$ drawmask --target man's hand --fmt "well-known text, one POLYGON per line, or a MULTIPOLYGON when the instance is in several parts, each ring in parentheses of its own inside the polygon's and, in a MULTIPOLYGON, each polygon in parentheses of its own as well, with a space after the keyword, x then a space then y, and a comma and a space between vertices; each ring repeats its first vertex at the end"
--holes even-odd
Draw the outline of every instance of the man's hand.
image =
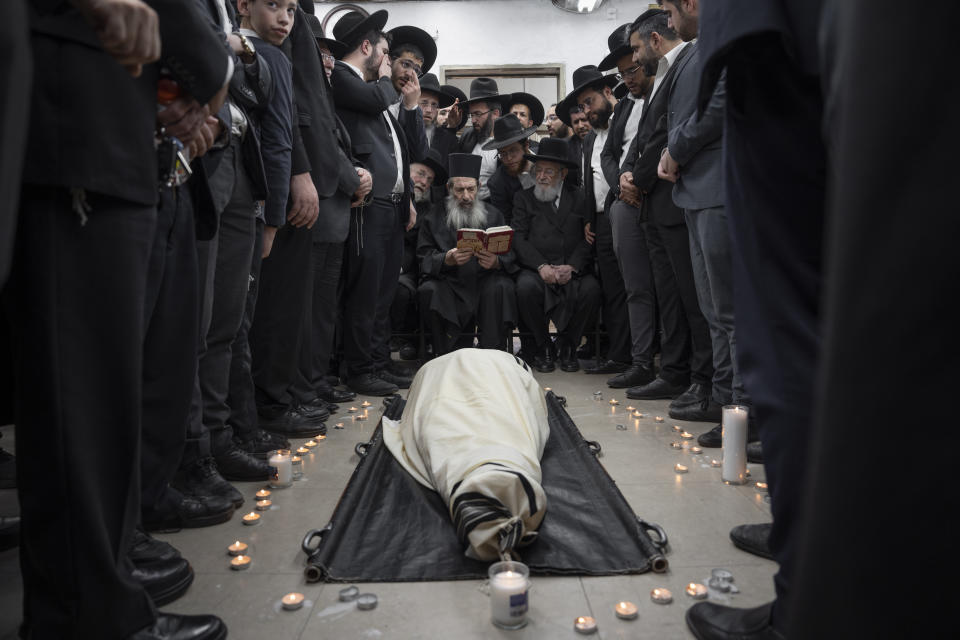
POLYGON ((459 126, 463 115, 462 107, 459 106, 459 98, 457 98, 453 104, 449 107, 449 111, 446 123, 446 127, 456 130, 459 126))
POLYGON ((413 202, 411 201, 409 205, 409 209, 410 211, 409 215, 408 222, 405 228, 406 231, 410 231, 416 224, 417 218, 417 212, 413 202))
POLYGON ((366 197, 372 189, 373 183, 372 175, 368 170, 361 168, 357 168, 356 171, 361 180, 359 185, 353 196, 353 200, 351 203, 351 207, 356 207, 361 205, 366 197))
POLYGON ((390 56, 385 53, 381 59, 378 71, 378 78, 392 78, 392 66, 390 56))
POLYGON ((563 285, 567 283, 571 280, 573 273, 573 267, 570 265, 560 265, 554 267, 556 275, 556 280, 558 284, 563 285))
POLYGON ((542 265, 538 270, 539 275, 544 282, 548 284, 557 284, 557 273, 555 267, 551 265, 542 265))
POLYGON ((485 269, 500 269, 500 264, 497 254, 485 250, 481 250, 476 253, 478 263, 485 269))
POLYGON ((262 258, 267 258, 270 254, 272 250, 272 246, 277 232, 277 227, 273 226, 265 226, 263 230, 263 235, 262 258))
POLYGON ((158 14, 141 0, 72 0, 93 28, 106 53, 111 56, 134 77, 139 77, 143 65, 158 60, 161 52, 158 14))
POLYGON ((467 263, 474 256, 474 252, 470 249, 464 249, 452 248, 445 254, 444 263, 449 266, 461 266, 467 263))
POLYGON ((286 220, 293 226, 312 228, 319 215, 319 199, 315 186, 309 173, 305 172, 291 176, 290 191, 291 207, 286 220))
POLYGON ((412 77, 401 87, 401 91, 404 107, 409 110, 415 109, 419 104, 421 93, 421 89, 419 80, 415 75, 410 74, 412 77))
POLYGON ((219 135, 221 127, 219 120, 209 115, 206 120, 199 128, 198 135, 194 136, 188 146, 190 160, 203 156, 212 146, 219 135))
POLYGON ((591 229, 591 223, 587 222, 584 227, 584 235, 585 239, 588 244, 594 244, 596 235, 591 229))
POLYGON ((671 155, 668 148, 665 148, 661 156, 658 168, 658 177, 671 182, 677 182, 679 175, 679 166, 674 160, 671 155))
POLYGON ((633 182, 633 177, 632 172, 625 172, 620 177, 619 183, 620 185, 620 199, 631 206, 639 208, 641 205, 641 194, 639 189, 633 182))
POLYGON ((194 98, 187 96, 182 96, 177 98, 157 114, 157 120, 167 135, 178 138, 185 144, 189 144, 195 135, 199 135, 199 127, 203 125, 209 113, 208 108, 201 106, 194 98))

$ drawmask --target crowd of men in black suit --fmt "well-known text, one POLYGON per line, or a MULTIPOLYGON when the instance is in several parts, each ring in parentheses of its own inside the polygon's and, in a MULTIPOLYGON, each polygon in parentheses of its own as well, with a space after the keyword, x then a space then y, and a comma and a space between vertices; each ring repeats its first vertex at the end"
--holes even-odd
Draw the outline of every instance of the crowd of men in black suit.
MULTIPOLYGON (((777 638, 791 629, 807 631, 825 584, 803 560, 826 551, 823 530, 846 509, 807 467, 832 455, 838 432, 819 428, 849 413, 831 385, 855 372, 865 381, 885 368, 854 366, 842 351, 821 352, 821 321, 852 342, 870 321, 852 322, 864 308, 838 269, 821 314, 828 152, 819 135, 826 121, 848 146, 883 118, 856 120, 856 92, 843 93, 850 66, 826 66, 825 51, 852 62, 886 43, 858 32, 851 45, 838 36, 854 10, 780 0, 777 11, 747 11, 694 0, 666 0, 610 33, 604 59, 573 72, 573 91, 547 109, 529 93, 501 94, 493 78, 475 78, 467 95, 428 72, 438 59, 434 40, 417 26, 386 27, 388 12, 349 12, 325 35, 310 0, 15 0, 2 27, 2 152, 0 156, 1 424, 17 424, 17 461, 0 449, 0 483, 19 488, 21 518, 3 519, 1 535, 19 529, 25 595, 22 638, 225 638, 228 630, 218 617, 159 614, 156 608, 184 594, 194 576, 187 559, 148 532, 224 523, 245 500, 230 481, 269 479, 267 455, 296 437, 324 435, 326 418, 358 393, 387 396, 410 385, 413 372, 398 361, 435 357, 460 347, 507 348, 519 329, 520 356, 541 372, 585 369, 637 399, 669 399, 673 419, 719 422, 722 405, 750 406, 749 456, 767 467, 774 523, 737 527, 730 536, 740 548, 778 561, 775 602, 745 611, 704 602, 688 610, 688 625, 698 638, 777 638), (458 229, 511 226, 513 247, 504 253, 458 247, 458 229), (801 525, 807 492, 823 499, 817 526, 801 525), (604 339, 583 339, 600 321, 604 339), (821 16, 826 26, 819 50, 815 38, 821 16), (826 119, 823 86, 834 100, 826 119)), ((861 179, 872 158, 850 160, 850 145, 836 156, 834 171, 851 181, 833 203, 869 209, 861 179)), ((835 242, 870 254, 847 227, 837 227, 835 242)), ((721 426, 700 436, 702 446, 721 446, 721 426)), ((864 510, 842 533, 871 520, 864 510)), ((858 266, 841 252, 836 264, 858 266)))

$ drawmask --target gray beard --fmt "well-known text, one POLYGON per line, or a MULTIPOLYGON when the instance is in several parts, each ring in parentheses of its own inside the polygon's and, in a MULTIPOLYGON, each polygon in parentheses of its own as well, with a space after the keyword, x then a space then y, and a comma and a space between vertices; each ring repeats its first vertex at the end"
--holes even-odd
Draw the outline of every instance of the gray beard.
POLYGON ((535 199, 541 202, 546 202, 550 203, 554 202, 559 194, 562 187, 562 181, 556 185, 548 187, 544 187, 538 184, 534 186, 534 190, 533 192, 535 199))
POLYGON ((429 191, 420 191, 416 189, 414 191, 414 202, 419 203, 427 202, 430 200, 430 196, 429 191))
POLYGON ((446 198, 447 222, 448 226, 454 231, 464 228, 472 228, 485 229, 487 221, 487 213, 484 203, 478 199, 468 208, 461 207, 454 196, 448 195, 446 198))

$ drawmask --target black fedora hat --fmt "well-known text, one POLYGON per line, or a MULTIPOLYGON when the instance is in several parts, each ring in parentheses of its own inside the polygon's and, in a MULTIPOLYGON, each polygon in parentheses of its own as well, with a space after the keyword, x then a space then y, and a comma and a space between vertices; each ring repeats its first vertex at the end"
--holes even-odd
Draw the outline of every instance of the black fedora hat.
POLYGON ((562 121, 570 127, 570 112, 576 104, 577 96, 586 89, 594 89, 600 92, 603 87, 615 87, 619 81, 614 74, 603 75, 595 65, 587 65, 574 70, 573 77, 574 89, 562 100, 557 105, 556 113, 562 121))
POLYGON ((523 128, 520 123, 519 118, 514 114, 508 114, 495 121, 493 131, 493 139, 482 146, 483 150, 501 149, 514 143, 526 139, 536 131, 536 126, 523 128))
POLYGON ((420 80, 420 85, 421 91, 428 91, 437 94, 438 100, 439 108, 445 108, 451 106, 455 101, 455 97, 440 86, 439 81, 436 75, 431 73, 425 73, 420 80))
POLYGON ((609 53, 600 63, 597 68, 601 71, 606 71, 615 68, 619 59, 626 55, 632 54, 632 49, 629 43, 629 35, 631 23, 626 23, 617 28, 608 38, 608 45, 609 53))
POLYGON ((505 96, 500 94, 496 81, 491 78, 484 77, 475 78, 471 83, 469 99, 462 103, 466 105, 474 102, 481 101, 494 102, 500 104, 502 109, 503 100, 509 98, 509 93, 505 96))
POLYGON ((388 15, 387 10, 379 10, 367 16, 358 11, 351 11, 342 16, 333 27, 333 34, 335 39, 344 43, 350 51, 361 43, 361 38, 368 32, 372 30, 382 31, 387 21, 388 15))
POLYGON ((468 119, 466 112, 462 109, 468 98, 464 92, 454 85, 445 84, 440 87, 442 91, 452 96, 457 100, 459 100, 458 106, 463 112, 463 117, 461 117, 457 130, 463 129, 468 119))
POLYGON ((476 154, 456 153, 451 153, 448 157, 449 170, 448 174, 449 178, 460 177, 467 177, 479 180, 482 157, 476 154))
POLYGON ((414 164, 418 163, 426 165, 435 172, 434 184, 444 184, 447 180, 447 168, 443 165, 442 158, 439 151, 431 147, 428 149, 426 157, 422 160, 410 163, 414 164))
POLYGON ((523 104, 527 106, 530 111, 530 117, 536 127, 542 124, 545 114, 545 110, 543 105, 540 100, 531 94, 523 92, 516 92, 508 95, 503 102, 503 112, 509 112, 512 106, 516 104, 523 104))
POLYGON ((622 81, 614 87, 613 92, 614 96, 619 100, 624 99, 627 95, 629 91, 628 86, 622 81))
POLYGON ((569 168, 576 168, 579 164, 571 159, 567 156, 569 148, 566 140, 558 138, 545 138, 540 140, 538 150, 536 154, 525 154, 524 158, 535 163, 539 161, 547 161, 559 163, 569 168))
POLYGON ((320 19, 311 13, 307 13, 306 18, 318 43, 328 48, 333 56, 339 59, 346 53, 346 45, 335 39, 325 37, 320 19))
POLYGON ((390 36, 391 42, 390 46, 392 51, 402 44, 410 44, 416 46, 423 53, 423 62, 421 66, 421 75, 431 69, 437 58, 437 48, 436 43, 432 37, 424 30, 414 26, 407 25, 393 28, 388 33, 390 36))

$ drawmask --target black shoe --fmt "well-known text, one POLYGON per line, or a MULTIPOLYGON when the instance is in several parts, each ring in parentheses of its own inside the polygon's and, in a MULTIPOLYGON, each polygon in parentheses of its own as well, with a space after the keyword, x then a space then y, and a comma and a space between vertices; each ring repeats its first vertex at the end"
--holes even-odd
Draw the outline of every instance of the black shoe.
POLYGON ((785 637, 771 626, 771 617, 773 602, 750 609, 740 609, 721 605, 711 602, 700 602, 692 606, 686 613, 686 621, 689 628, 698 640, 785 640, 785 637))
POLYGON ((220 475, 227 481, 266 481, 275 473, 275 469, 263 461, 235 446, 229 450, 215 456, 216 467, 220 475))
POLYGON ((335 387, 341 384, 341 380, 339 376, 330 374, 323 376, 326 383, 333 387, 335 387))
POLYGON ((318 389, 317 394, 319 398, 329 403, 344 403, 349 402, 356 398, 356 393, 349 391, 337 389, 331 386, 331 387, 323 389, 318 389))
POLYGON ((680 408, 700 404, 706 399, 711 398, 711 386, 697 383, 693 383, 682 393, 673 400, 670 404, 670 408, 680 408))
POLYGON ((417 360, 419 357, 419 351, 417 347, 409 342, 400 348, 398 355, 400 359, 406 361, 417 360))
POLYGON ((576 353, 571 342, 564 338, 560 338, 560 342, 558 358, 560 363, 561 370, 568 372, 575 372, 579 370, 579 363, 575 354, 576 353))
POLYGON ((700 422, 719 422, 722 418, 722 406, 711 399, 702 402, 698 405, 691 405, 686 407, 676 408, 671 407, 669 411, 669 417, 676 420, 700 422))
POLYGON ((646 384, 654 380, 655 376, 652 367, 639 365, 632 365, 622 373, 607 380, 606 384, 612 388, 623 388, 638 387, 646 384))
POLYGON ((355 393, 372 396, 384 396, 396 393, 399 390, 397 385, 386 381, 378 377, 371 373, 364 373, 347 380, 347 386, 355 393))
POLYGON ((534 359, 534 365, 537 371, 544 373, 555 371, 555 356, 553 346, 548 340, 544 345, 540 346, 537 350, 537 354, 534 359))
POLYGON ((769 538, 772 527, 772 523, 762 523, 758 524, 746 524, 737 526, 732 529, 729 534, 732 542, 737 547, 754 555, 768 559, 773 559, 769 546, 769 538))
POLYGON ((324 421, 330 416, 330 412, 327 407, 327 403, 321 399, 317 398, 297 406, 297 411, 311 421, 324 421), (314 400, 320 400, 316 403, 314 400))
POLYGON ((379 367, 381 371, 386 371, 395 376, 403 378, 414 378, 416 371, 401 364, 397 361, 390 359, 383 367, 379 367))
POLYGON ((212 457, 206 457, 198 460, 179 471, 173 485, 183 494, 202 499, 213 497, 223 498, 232 503, 235 508, 242 506, 244 499, 242 494, 231 484, 221 476, 215 462, 212 457))
POLYGON ((529 365, 529 366, 534 367, 536 366, 536 357, 534 353, 528 351, 521 347, 515 355, 529 365))
POLYGON ((406 377, 398 375, 386 369, 383 369, 376 372, 376 376, 380 379, 386 382, 397 386, 398 389, 409 389, 412 379, 411 377, 406 377))
POLYGON ((20 535, 20 516, 0 516, 0 551, 4 551, 18 546, 20 535))
POLYGON ((701 447, 710 448, 718 448, 722 447, 722 424, 718 424, 710 430, 698 436, 697 441, 701 447))
POLYGON ((228 521, 234 513, 234 504, 228 499, 221 496, 190 496, 184 495, 174 509, 168 512, 156 515, 151 519, 144 519, 143 526, 146 531, 173 531, 185 528, 197 528, 216 525, 228 521))
POLYGON ((16 488, 16 463, 15 456, 0 448, 0 489, 9 489, 16 488))
POLYGON ((137 526, 134 531, 131 548, 128 554, 131 560, 135 565, 148 564, 154 562, 167 562, 181 557, 180 552, 170 544, 154 538, 137 526))
POLYGON ((289 438, 297 438, 312 437, 318 434, 320 429, 324 427, 324 420, 309 417, 302 412, 299 407, 289 408, 285 413, 276 416, 268 417, 260 416, 260 427, 269 432, 289 438))
POLYGON ((212 615, 188 615, 170 614, 161 612, 153 624, 129 636, 128 640, 225 640, 227 636, 227 627, 220 618, 212 615))
POLYGON ((763 460, 762 444, 759 440, 751 442, 748 442, 746 450, 747 452, 747 458, 748 462, 762 464, 763 460))
POLYGON ((626 396, 631 399, 655 400, 658 399, 672 399, 684 392, 687 387, 686 385, 674 385, 660 377, 656 377, 652 382, 639 387, 632 387, 627 390, 626 396))
POLYGON ((284 437, 272 434, 262 429, 258 429, 255 436, 250 440, 238 442, 238 447, 247 453, 261 460, 266 460, 270 453, 279 449, 291 449, 291 443, 284 437))
POLYGON ((618 362, 611 360, 602 359, 597 361, 595 365, 584 369, 584 374, 601 374, 606 375, 622 373, 630 367, 630 364, 626 363, 618 362))
POLYGON ((170 603, 185 594, 194 578, 194 572, 188 561, 181 557, 164 560, 157 560, 149 562, 134 563, 132 577, 143 586, 157 607, 170 603))
MULTIPOLYGON (((328 416, 339 411, 340 407, 339 405, 331 403, 317 396, 312 400, 301 405, 301 408, 307 408, 308 410, 315 407, 326 410, 328 416)), ((353 394, 355 398, 355 394, 353 394)))

